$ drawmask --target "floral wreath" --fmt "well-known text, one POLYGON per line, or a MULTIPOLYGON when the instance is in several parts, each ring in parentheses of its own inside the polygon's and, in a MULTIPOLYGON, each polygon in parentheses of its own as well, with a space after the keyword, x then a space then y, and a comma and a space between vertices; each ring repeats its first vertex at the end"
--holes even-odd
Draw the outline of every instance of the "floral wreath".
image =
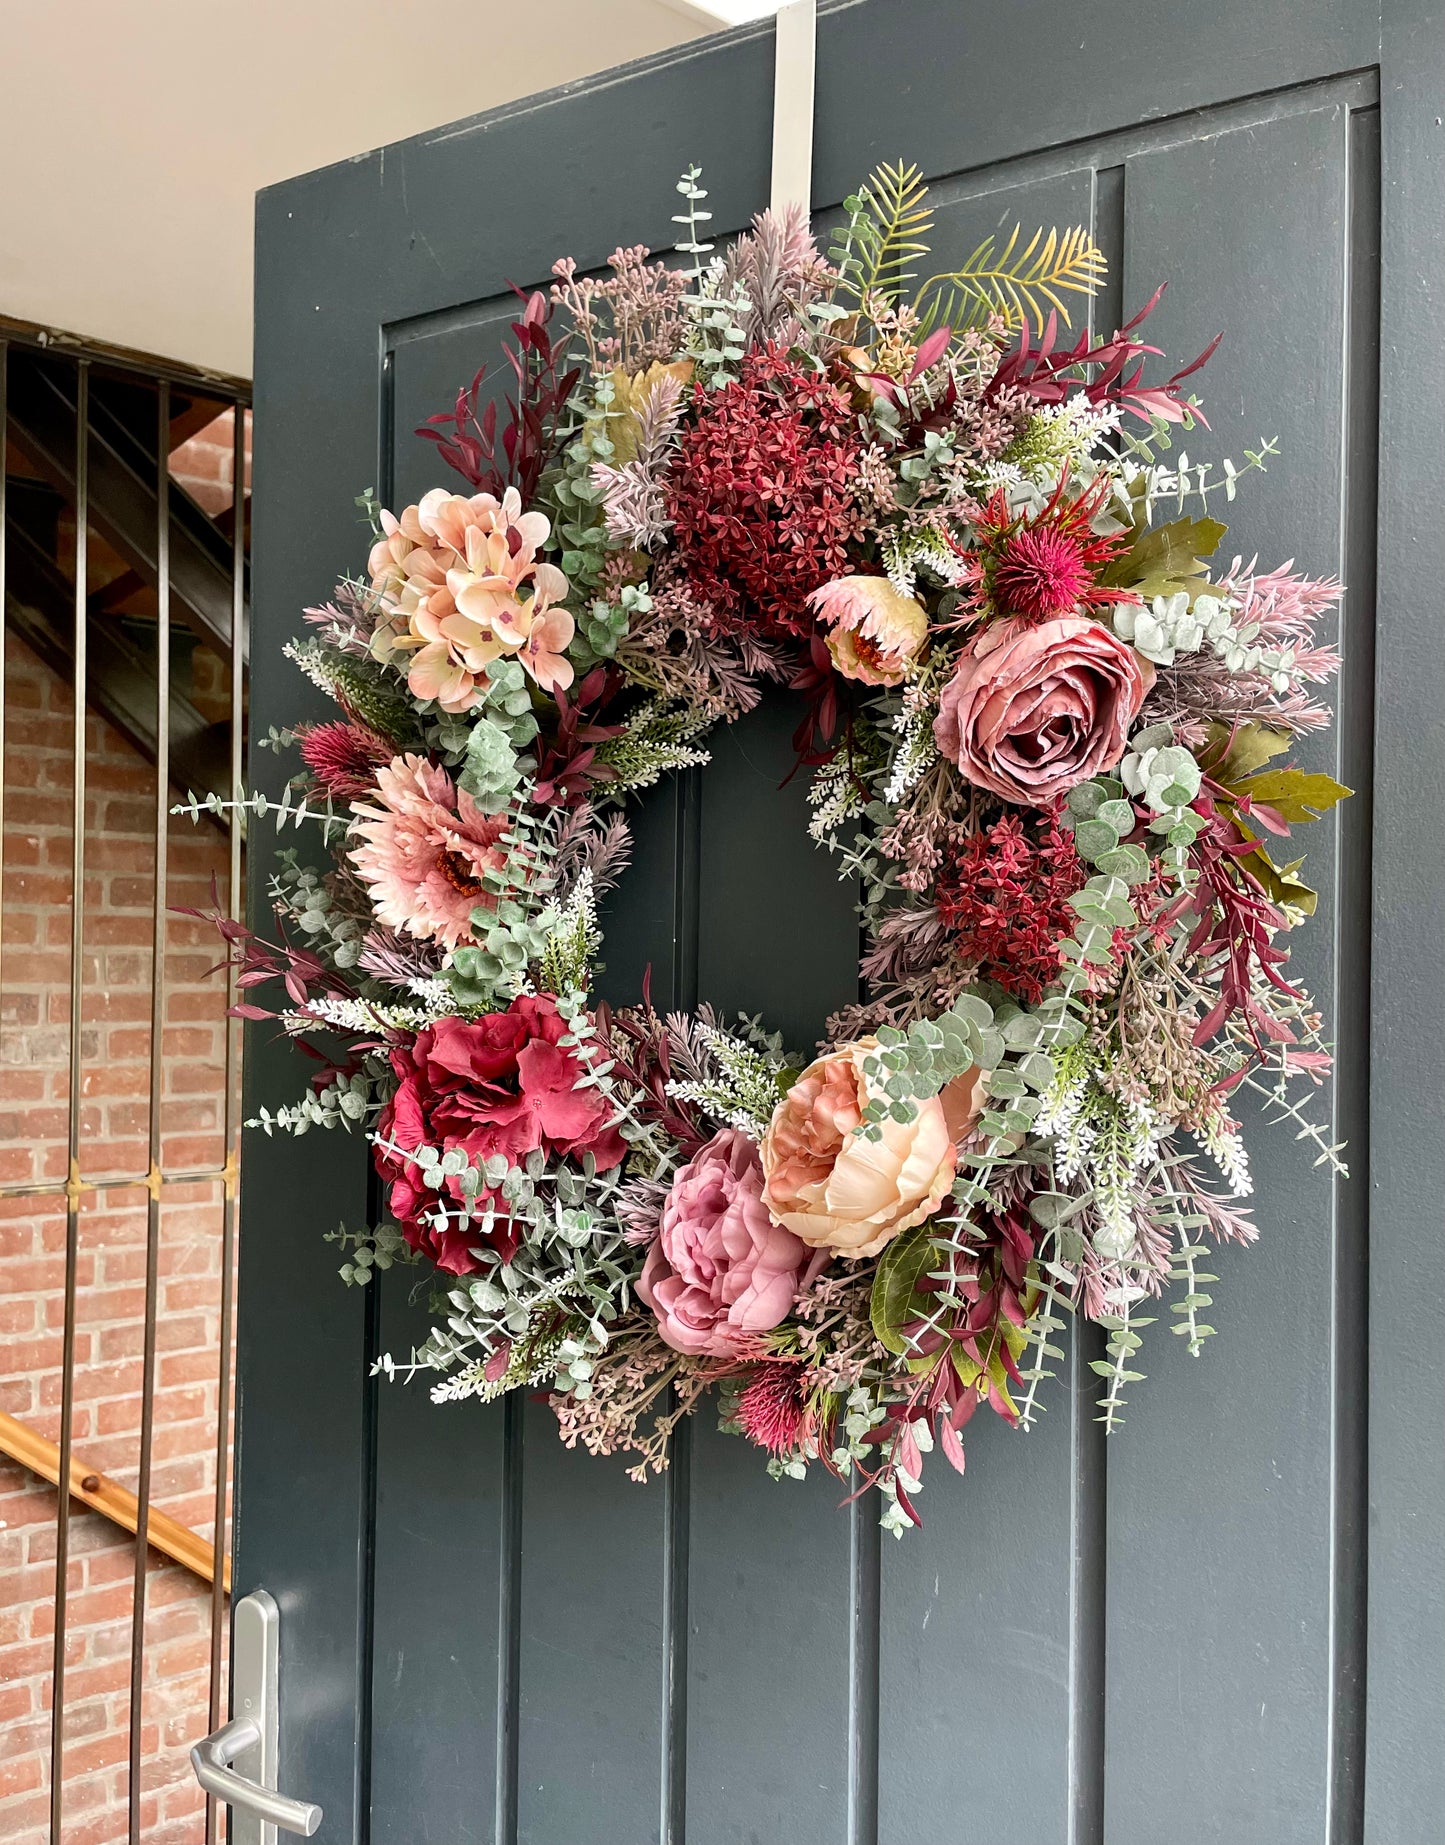
POLYGON ((881 1493, 886 1528, 912 1524, 926 1452, 963 1467, 962 1429, 979 1405, 1028 1427, 1075 1314, 1103 1325, 1102 1419, 1116 1423, 1157 1297, 1193 1353, 1209 1335, 1209 1245, 1255 1238, 1235 1093, 1251 1089, 1338 1166, 1338 1150, 1295 1100, 1330 1067, 1314 1002, 1287 976, 1284 937, 1316 900, 1278 844, 1348 791, 1279 759, 1330 716, 1311 690, 1339 665, 1314 632, 1341 585, 1217 556, 1226 529, 1207 510, 1276 452, 1272 442, 1221 470, 1167 458, 1171 429, 1205 421, 1184 383, 1210 355, 1151 385, 1140 328, 1159 296, 1109 339, 1063 338, 1066 293, 1093 291, 1105 261, 1083 229, 986 240, 959 269, 912 286, 929 234, 927 195, 916 168, 881 167, 852 199, 826 259, 799 209, 768 213, 714 257, 695 168, 681 180, 684 267, 621 248, 600 280, 563 259, 513 323, 505 403, 481 402, 482 373, 419 432, 466 481, 394 514, 362 498, 375 535, 365 578, 343 584, 288 653, 342 715, 269 737, 303 759, 280 804, 252 796, 247 809, 320 824, 332 858, 320 871, 282 850, 270 886, 283 934, 271 944, 220 918, 245 988, 282 980, 285 1031, 316 1043, 323 1066, 301 1103, 258 1116, 265 1132, 344 1126, 367 1134, 389 1213, 375 1228, 334 1232, 349 1283, 402 1263, 421 1269, 437 1325, 400 1371, 429 1370, 437 1402, 541 1387, 568 1446, 630 1454, 634 1478, 666 1467, 671 1431, 715 1389, 724 1427, 761 1446, 775 1476, 820 1466, 881 1493), (835 1014, 814 1050, 790 1052, 758 1022, 594 1003, 599 900, 628 862, 625 797, 706 758, 703 734, 751 709, 770 679, 796 691, 816 840, 858 884, 864 1001, 835 1014))

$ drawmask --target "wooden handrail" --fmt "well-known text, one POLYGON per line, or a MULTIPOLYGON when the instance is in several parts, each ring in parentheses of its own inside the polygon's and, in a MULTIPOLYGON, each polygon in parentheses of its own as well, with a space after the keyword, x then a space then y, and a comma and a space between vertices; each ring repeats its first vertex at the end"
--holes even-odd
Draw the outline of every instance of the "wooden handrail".
MULTIPOLYGON (((84 1462, 72 1455, 70 1466, 71 1495, 133 1535, 138 1529, 138 1502, 134 1494, 107 1477, 87 1468, 84 1462)), ((214 1547, 195 1532, 152 1506, 148 1521, 148 1543, 208 1583, 214 1580, 214 1547)), ((60 1474, 60 1449, 13 1416, 0 1411, 0 1451, 52 1485, 58 1485, 60 1474)), ((224 1590, 230 1594, 230 1557, 224 1562, 224 1590)))

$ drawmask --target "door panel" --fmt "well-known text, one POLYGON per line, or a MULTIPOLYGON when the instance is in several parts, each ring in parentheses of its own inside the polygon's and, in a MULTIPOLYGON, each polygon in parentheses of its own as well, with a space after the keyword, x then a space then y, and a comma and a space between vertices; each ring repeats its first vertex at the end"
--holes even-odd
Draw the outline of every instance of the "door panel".
MULTIPOLYGON (((1145 1371, 1124 1435, 1108 1448, 1108 1839, 1152 1841, 1161 1797, 1191 1815, 1180 1836, 1208 1837, 1207 1826, 1262 1825, 1277 1841, 1317 1840, 1326 1822, 1337 1669, 1360 1667, 1360 1631, 1334 1622, 1337 1571, 1354 1577, 1354 1557, 1335 1553, 1337 1526, 1363 1466, 1361 1421, 1337 1367, 1337 1339, 1349 1340, 1358 1310, 1362 1164, 1348 1182, 1313 1164, 1319 1149, 1266 1122, 1257 1104, 1243 1111, 1255 1161, 1257 1248, 1220 1254, 1211 1320, 1219 1329, 1197 1362, 1160 1322, 1146 1339, 1145 1371), (1272 1558, 1269 1569, 1239 1568, 1242 1557, 1272 1558), (1219 1755, 1230 1763, 1227 1787, 1220 1787, 1219 1755)), ((1254 120, 1131 159, 1125 172, 1126 286, 1136 296, 1150 274, 1172 277, 1157 336, 1173 352, 1191 355, 1222 325, 1230 331, 1212 365, 1211 438, 1188 446, 1195 457, 1241 452, 1265 434, 1278 436, 1283 458, 1242 488, 1226 545, 1270 567, 1283 561, 1276 532, 1311 570, 1346 577, 1344 478, 1358 484, 1371 458, 1346 455, 1344 400, 1351 338, 1372 342, 1372 328, 1346 325, 1350 262, 1350 103, 1277 98, 1254 120)), ((1341 1066, 1355 1068, 1365 1052, 1340 1001, 1366 969, 1343 958, 1334 927, 1351 906, 1340 885, 1336 827, 1319 825, 1308 840, 1307 874, 1329 897, 1326 925, 1303 931, 1290 969, 1334 1021, 1341 1066)), ((1372 746, 1367 726, 1340 726, 1298 753, 1355 787, 1372 746)), ((1370 696, 1353 643, 1373 627, 1372 605, 1353 594, 1345 600, 1341 700, 1370 696)), ((1339 1100, 1322 1091, 1313 1113, 1359 1144, 1360 1121, 1342 1122, 1339 1100)), ((1341 823, 1358 827, 1362 812, 1348 803, 1341 823)))
MULTIPOLYGON (((926 1526, 900 1544, 824 1478, 776 1483, 705 1415, 683 1432, 672 1472, 645 1488, 614 1463, 566 1452, 541 1404, 433 1406, 424 1385, 367 1380, 378 1351, 404 1353, 426 1326, 398 1276, 362 1302, 318 1239, 364 1213, 359 1143, 248 1146, 240 1382, 238 1588, 265 1582, 287 1610, 282 1783, 328 1806, 323 1839, 376 1845, 1026 1845, 1440 1839, 1444 1616, 1419 1531, 1440 1531, 1445 1472, 1417 1409, 1414 1454, 1366 1417, 1370 1372, 1392 1377, 1389 1319, 1363 1303, 1383 1274, 1414 1321, 1414 1405, 1440 1399, 1438 1291, 1415 1280, 1439 1232, 1440 1134, 1389 1127, 1408 1104, 1384 1016, 1410 1044, 1413 1074, 1435 1040, 1388 984, 1404 971, 1371 963, 1373 776, 1394 784, 1436 742, 1377 728, 1375 583, 1383 96, 1387 203, 1399 238, 1423 208, 1388 189, 1413 142, 1391 126, 1397 92, 1438 114, 1439 64, 1423 58, 1402 7, 1383 49, 1377 25, 1345 0, 1269 7, 1164 0, 1121 46, 1117 8, 962 9, 948 0, 842 0, 821 19, 815 203, 822 218, 879 158, 917 157, 934 179, 942 268, 991 230, 1088 222, 1115 266, 1093 315, 1111 329, 1167 277, 1149 335, 1182 362, 1223 326, 1227 340, 1201 381, 1213 428, 1187 438, 1191 459, 1232 455, 1275 435, 1284 453, 1233 505, 1228 544, 1276 564, 1278 533, 1313 574, 1336 568, 1347 583, 1338 726, 1308 747, 1359 794, 1309 847, 1322 912, 1295 965, 1335 1023, 1341 1076, 1316 1109, 1349 1138, 1354 1176, 1346 1184, 1312 1165, 1313 1149, 1262 1127, 1256 1157, 1258 1247, 1215 1262, 1218 1334, 1196 1364, 1162 1322, 1148 1331, 1127 1428, 1104 1444, 1086 1338, 1027 1437, 980 1418, 965 1481, 936 1466, 920 1503, 926 1526), (1370 1614, 1389 1721, 1369 1725, 1365 1691, 1367 1510, 1382 1538, 1372 1556, 1370 1614), (1366 1261, 1371 1189, 1425 1203, 1366 1261), (1372 1188, 1368 1073, 1377 1117, 1410 1150, 1372 1188)), ((742 225, 765 195, 772 27, 751 28, 288 184, 261 197, 259 244, 254 696, 261 731, 294 719, 305 687, 277 657, 303 605, 358 559, 351 499, 368 478, 401 505, 445 476, 413 429, 481 363, 496 366, 509 282, 541 279, 569 251, 584 268, 621 243, 672 241, 673 173, 702 164, 716 225, 742 225)), ((780 789, 798 709, 784 692, 713 741, 714 763, 651 792, 635 814, 634 864, 610 900, 604 992, 634 998, 648 969, 658 1004, 744 1007, 809 1049, 829 1012, 854 997, 858 941, 851 892, 806 836, 805 781, 780 789)), ((1377 644, 1383 685, 1404 658, 1440 671, 1417 578, 1377 644)), ((1431 817, 1393 844, 1388 871, 1437 909, 1443 849, 1424 883, 1412 868, 1431 817)), ((251 1093, 272 1104, 295 1082, 285 1054, 252 1042, 251 1093)))

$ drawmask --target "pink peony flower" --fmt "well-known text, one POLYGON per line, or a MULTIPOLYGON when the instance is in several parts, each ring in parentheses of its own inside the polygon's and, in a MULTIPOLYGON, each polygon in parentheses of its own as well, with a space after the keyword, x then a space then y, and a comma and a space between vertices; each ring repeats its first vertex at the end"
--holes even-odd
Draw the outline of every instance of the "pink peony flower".
POLYGON ((469 1021, 449 1016, 420 1031, 410 1045, 392 1050, 392 1064, 400 1085, 378 1121, 377 1172, 390 1187, 389 1207, 410 1245, 428 1255, 443 1271, 466 1275, 481 1266, 470 1251, 484 1242, 480 1224, 489 1207, 496 1209, 489 1242, 506 1258, 516 1249, 516 1239, 503 1207, 485 1190, 469 1201, 454 1176, 439 1191, 421 1185, 418 1166, 405 1155, 419 1146, 462 1149, 473 1163, 500 1152, 514 1163, 534 1150, 574 1159, 590 1152, 600 1171, 617 1166, 627 1146, 611 1123, 609 1104, 595 1088, 578 1087, 582 1069, 574 1049, 559 1044, 569 1028, 550 997, 522 995, 507 1010, 469 1021), (432 1215, 444 1207, 452 1219, 438 1226, 432 1215))
POLYGON ((981 1108, 983 1077, 977 1069, 951 1083, 941 1096, 923 1101, 913 1122, 885 1121, 876 1142, 856 1133, 871 1094, 864 1070, 865 1059, 878 1045, 871 1036, 827 1052, 805 1070, 776 1109, 762 1144, 763 1200, 778 1221, 806 1243, 851 1257, 876 1256, 894 1236, 936 1212, 952 1186, 956 1164, 956 1140, 970 1131, 981 1108))
POLYGON ((825 640, 834 665, 843 676, 870 685, 896 684, 902 680, 927 639, 927 613, 915 598, 900 593, 887 577, 854 575, 833 580, 810 594, 808 604, 827 631, 825 640))
POLYGON ((382 512, 383 533, 368 559, 372 585, 392 619, 379 625, 373 647, 382 659, 409 654, 408 685, 416 697, 434 700, 449 712, 465 712, 477 703, 488 666, 504 655, 515 655, 546 690, 571 685, 574 670, 563 655, 576 629, 571 614, 556 605, 569 593, 566 575, 537 555, 551 534, 545 514, 521 511, 520 495, 510 487, 500 502, 487 492, 465 497, 435 488, 399 517, 382 512))
POLYGON ((969 647, 942 693, 934 731, 940 752, 958 765, 966 779, 1010 802, 1046 809, 1076 785, 1112 768, 1123 756, 1127 734, 1154 679, 1154 669, 1106 627, 1082 617, 1064 616, 1031 626, 1012 621, 988 627, 969 647))
POLYGON ((755 1144, 739 1130, 723 1129, 675 1174, 663 1211, 659 1235, 649 1251, 636 1291, 656 1315, 661 1338, 675 1350, 693 1355, 731 1356, 746 1338, 776 1327, 788 1314, 810 1254, 805 1244, 775 1221, 762 1201, 763 1175, 755 1144))
POLYGON ((349 854, 362 880, 369 886, 377 920, 392 928, 419 938, 439 941, 449 948, 473 939, 472 909, 495 907, 496 899, 481 874, 501 868, 506 859, 497 844, 506 826, 505 817, 482 814, 468 794, 456 788, 447 772, 417 755, 402 755, 375 772, 376 805, 354 801, 352 830, 364 842, 349 854))

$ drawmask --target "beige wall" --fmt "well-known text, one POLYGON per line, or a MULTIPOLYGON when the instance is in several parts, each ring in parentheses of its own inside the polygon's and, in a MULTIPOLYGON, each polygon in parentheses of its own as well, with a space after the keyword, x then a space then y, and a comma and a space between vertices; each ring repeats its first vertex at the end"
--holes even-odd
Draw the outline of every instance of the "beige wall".
POLYGON ((252 198, 266 184, 707 32, 705 10, 682 0, 212 0, 0 0, 8 169, 0 194, 0 313, 240 375, 250 374, 252 198))

